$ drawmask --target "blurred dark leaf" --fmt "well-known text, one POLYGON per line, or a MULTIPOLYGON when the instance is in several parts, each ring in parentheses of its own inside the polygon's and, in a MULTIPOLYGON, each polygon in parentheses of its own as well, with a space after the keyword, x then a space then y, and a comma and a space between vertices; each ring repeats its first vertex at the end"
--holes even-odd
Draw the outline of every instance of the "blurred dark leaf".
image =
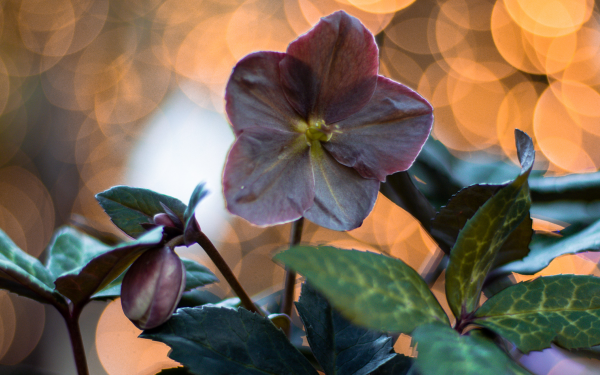
POLYGON ((502 187, 478 209, 460 232, 450 255, 450 259, 446 273, 446 294, 451 309, 456 317, 460 317, 470 314, 477 308, 484 281, 494 262, 496 256, 508 237, 521 223, 529 215, 530 201, 527 180, 533 166, 534 158, 533 144, 530 137, 517 129, 515 133, 519 158, 523 163, 521 173, 513 182, 502 187))
POLYGON ((140 225, 143 223, 149 223, 153 224, 153 216, 159 213, 164 213, 165 209, 161 205, 161 203, 168 207, 176 215, 180 222, 184 222, 184 214, 186 207, 184 203, 177 199, 169 196, 157 193, 147 189, 136 188, 125 186, 116 186, 96 195, 96 199, 117 227, 132 237, 137 238, 147 231, 140 225))
POLYGON ((573 254, 586 251, 600 251, 600 220, 594 224, 575 234, 556 239, 549 240, 532 244, 530 252, 528 256, 521 260, 509 263, 493 271, 492 275, 496 276, 513 272, 530 275, 540 271, 547 266, 556 257, 566 254, 573 254))
POLYGON ((558 177, 539 177, 531 178, 529 182, 531 191, 532 200, 535 202, 543 202, 569 200, 590 202, 600 200, 600 172, 585 174, 575 174, 558 177))
POLYGON ((147 250, 157 246, 162 242, 162 227, 160 227, 148 232, 135 241, 123 243, 109 251, 103 253, 90 260, 85 266, 73 270, 68 273, 61 276, 55 280, 56 290, 68 298, 76 305, 87 301, 92 295, 106 287, 111 282, 121 274, 138 257, 147 250))
POLYGON ((507 288, 489 299, 476 311, 474 323, 486 327, 512 342, 524 353, 545 349, 553 342, 566 349, 582 348, 600 344, 600 309, 600 278, 592 276, 568 275, 554 275, 556 276, 540 277, 529 282, 522 282, 507 288))
POLYGON ((448 375, 454 375, 458 374, 465 375, 503 375, 512 374, 525 375, 530 373, 515 362, 490 340, 484 337, 475 330, 470 331, 468 335, 461 335, 451 327, 438 324, 428 324, 417 328, 413 334, 413 340, 417 342, 418 354, 416 365, 423 374, 448 375))
POLYGON ((57 298, 53 293, 54 286, 52 274, 44 266, 38 259, 26 253, 17 246, 4 232, 0 230, 0 288, 9 290, 14 293, 45 303, 54 302, 58 302, 57 298))
POLYGON ((157 375, 192 375, 193 373, 189 371, 186 367, 177 367, 175 368, 163 369, 163 370, 156 374, 157 375))
POLYGON ((241 308, 237 310, 219 307, 205 306, 197 308, 179 308, 169 321, 156 328, 144 331, 140 337, 162 342, 171 347, 169 357, 188 367, 191 373, 202 375, 258 374, 289 375, 318 375, 308 361, 268 319, 241 308))
POLYGON ((220 297, 208 291, 199 289, 193 289, 183 293, 182 297, 177 307, 193 307, 200 306, 206 304, 215 304, 221 301, 220 297))
POLYGON ((283 263, 306 277, 313 287, 323 294, 335 308, 354 323, 377 330, 410 334, 418 325, 434 322, 442 322, 449 324, 447 316, 419 274, 401 260, 378 254, 353 250, 343 250, 327 246, 314 247, 297 246, 276 255, 273 259, 283 263))
POLYGON ((340 313, 333 309, 326 299, 308 284, 304 282, 299 300, 296 304, 296 307, 305 327, 308 341, 315 357, 327 375, 367 375, 397 355, 393 351, 391 337, 383 333, 354 325, 342 317, 340 313))

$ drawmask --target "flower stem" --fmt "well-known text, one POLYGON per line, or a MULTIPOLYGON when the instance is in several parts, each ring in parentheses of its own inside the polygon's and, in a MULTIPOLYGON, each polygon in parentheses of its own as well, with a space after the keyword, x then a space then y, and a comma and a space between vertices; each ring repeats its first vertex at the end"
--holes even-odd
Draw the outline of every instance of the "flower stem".
MULTIPOLYGON (((291 317, 292 308, 294 299, 294 294, 296 278, 296 272, 286 267, 285 285, 284 290, 283 299, 281 307, 281 312, 291 317)), ((290 247, 295 246, 299 244, 301 240, 302 230, 303 230, 304 218, 302 217, 292 223, 290 241, 290 247)))
POLYGON ((87 375, 89 374, 84 346, 79 325, 79 319, 82 308, 78 307, 74 307, 71 312, 61 309, 61 314, 65 321, 68 331, 72 347, 77 373, 79 375, 87 375))
POLYGON ((261 311, 256 307, 249 296, 243 288, 219 252, 213 244, 201 230, 196 233, 196 242, 202 247, 226 280, 240 300, 242 304, 247 310, 263 315, 261 311))

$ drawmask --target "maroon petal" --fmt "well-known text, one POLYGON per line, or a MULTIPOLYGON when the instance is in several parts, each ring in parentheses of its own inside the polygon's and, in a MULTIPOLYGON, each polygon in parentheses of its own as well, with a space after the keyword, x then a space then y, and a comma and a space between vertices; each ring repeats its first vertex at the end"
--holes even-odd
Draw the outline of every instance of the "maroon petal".
POLYGON ((342 11, 339 11, 321 19, 315 27, 288 46, 287 54, 280 63, 282 84, 288 100, 300 115, 309 120, 323 120, 328 124, 340 121, 361 109, 370 99, 376 87, 378 64, 378 50, 373 35, 355 18, 342 11))
POLYGON ((377 88, 370 102, 359 112, 335 125, 338 131, 334 131, 330 141, 323 145, 337 161, 346 166, 354 168, 362 177, 384 181, 387 175, 408 169, 417 157, 431 131, 433 120, 432 108, 428 102, 415 92, 405 86, 380 76, 378 80, 377 88))
POLYGON ((293 131, 295 126, 301 119, 286 99, 280 82, 279 63, 286 54, 274 52, 257 52, 249 55, 240 60, 234 68, 226 87, 225 97, 226 101, 226 112, 237 136, 244 129, 252 127, 261 127, 272 128, 285 131, 293 131))
POLYGON ((315 179, 315 196, 313 206, 303 214, 307 219, 319 225, 330 229, 342 231, 358 228, 373 208, 379 189, 379 181, 371 179, 364 179, 353 169, 341 165, 315 142, 311 149, 311 155, 315 179))
POLYGON ((314 181, 308 147, 304 134, 284 132, 266 128, 250 128, 244 130, 233 145, 226 162, 223 179, 224 193, 229 211, 257 225, 269 225, 287 222, 300 218, 306 209, 311 205, 314 198, 314 181))

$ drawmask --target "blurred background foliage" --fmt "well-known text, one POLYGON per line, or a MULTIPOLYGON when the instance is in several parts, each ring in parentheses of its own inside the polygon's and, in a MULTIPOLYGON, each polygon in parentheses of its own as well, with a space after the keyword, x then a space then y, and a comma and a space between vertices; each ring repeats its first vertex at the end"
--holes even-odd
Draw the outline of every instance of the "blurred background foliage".
MULTIPOLYGON (((269 259, 287 241, 289 225, 261 230, 225 213, 219 180, 226 153, 233 140, 223 112, 224 87, 235 62, 248 53, 260 50, 284 51, 288 44, 315 24, 319 18, 341 9, 360 19, 377 37, 381 59, 380 73, 408 85, 426 97, 435 107, 435 123, 432 136, 448 148, 441 153, 432 145, 411 171, 422 190, 434 197, 441 172, 427 168, 436 162, 454 175, 457 189, 469 183, 502 181, 516 163, 513 129, 520 128, 533 137, 537 152, 536 169, 547 176, 596 172, 600 165, 600 14, 593 0, 79 0, 2 0, 0 11, 0 226, 24 251, 40 257, 55 228, 75 220, 103 231, 115 232, 93 195, 119 183, 146 187, 187 200, 196 183, 204 179, 212 193, 198 216, 201 226, 213 237, 249 292, 267 295, 281 286, 284 272, 269 259), (492 167, 482 164, 501 160, 509 162, 492 167)), ((34 302, 0 291, 0 373, 74 373, 66 330, 57 313, 34 302)), ((135 338, 140 332, 124 318, 118 302, 90 304, 81 319, 92 374, 152 374, 176 364, 166 357, 167 346, 135 338)), ((302 240, 377 251, 397 256, 422 273, 440 258, 440 250, 412 217, 380 195, 373 213, 355 232, 336 233, 308 224, 302 240)), ((540 374, 592 374, 597 363, 567 361, 565 353, 535 353, 522 359, 540 374)), ((598 274, 597 257, 585 254, 558 258, 543 274, 568 273, 598 274)), ((539 231, 554 232, 568 225, 574 206, 541 210, 534 224, 539 231)), ((401 337, 395 349, 413 355, 409 337, 401 337)), ((180 251, 210 266, 198 247, 180 251)), ((208 289, 221 297, 228 296, 228 286, 219 284, 208 289)), ((598 217, 588 211, 597 200, 591 197, 581 216, 598 217)), ((439 204, 451 193, 454 185, 445 185, 439 204)), ((433 287, 436 294, 443 295, 443 279, 433 287)))

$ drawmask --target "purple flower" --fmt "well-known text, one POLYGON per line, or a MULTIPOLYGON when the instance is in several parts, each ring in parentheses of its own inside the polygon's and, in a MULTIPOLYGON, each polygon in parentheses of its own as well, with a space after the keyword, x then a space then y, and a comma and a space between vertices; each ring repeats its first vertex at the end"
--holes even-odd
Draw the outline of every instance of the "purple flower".
POLYGON ((408 169, 415 160, 430 132, 433 118, 431 105, 418 94, 405 86, 378 75, 378 50, 373 35, 355 18, 341 11, 322 18, 315 27, 289 45, 286 53, 259 52, 248 55, 235 66, 226 88, 226 110, 237 139, 229 152, 223 176, 224 193, 229 211, 257 225, 269 225, 293 221, 303 216, 316 224, 335 230, 350 230, 360 226, 373 207, 381 181, 389 174, 408 169))
POLYGON ((131 266, 123 278, 121 289, 121 302, 124 314, 141 330, 157 327, 167 321, 172 315, 180 300, 186 284, 186 270, 179 256, 171 249, 167 247, 159 247, 144 252, 131 266))

